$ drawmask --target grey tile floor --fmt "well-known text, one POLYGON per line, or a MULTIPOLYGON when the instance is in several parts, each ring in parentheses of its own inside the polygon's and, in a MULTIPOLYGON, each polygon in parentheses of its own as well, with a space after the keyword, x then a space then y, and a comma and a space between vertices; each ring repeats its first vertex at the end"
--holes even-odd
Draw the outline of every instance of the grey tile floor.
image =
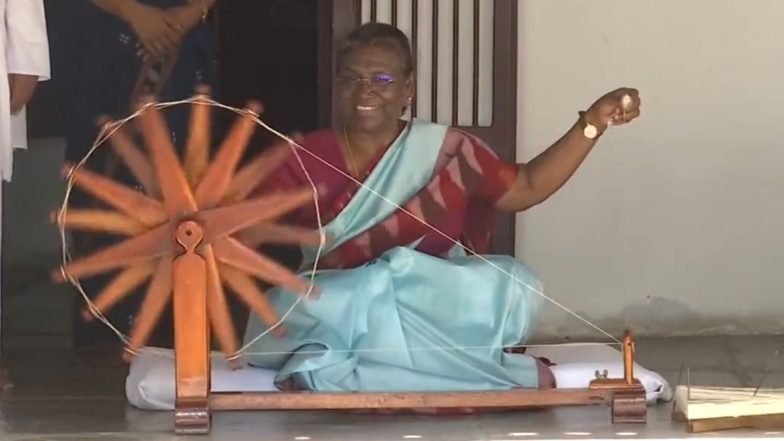
MULTIPOLYGON (((215 413, 211 435, 192 439, 289 441, 296 440, 326 441, 341 440, 451 440, 458 441, 540 439, 670 439, 689 437, 683 426, 670 420, 670 404, 661 404, 650 409, 648 425, 611 425, 609 409, 603 408, 574 408, 535 412, 521 412, 462 417, 398 416, 375 417, 323 412, 237 412, 215 413)), ((0 439, 17 440, 165 440, 174 439, 171 413, 143 411, 130 407, 124 400, 124 368, 90 368, 75 364, 68 349, 39 347, 27 349, 17 348, 4 353, 4 361, 10 368, 15 388, 0 399, 0 439)), ((752 337, 659 339, 641 340, 638 344, 639 362, 661 373, 671 382, 677 381, 680 363, 691 367, 691 381, 695 384, 746 386, 755 384, 781 338, 769 336, 752 337)), ((765 386, 784 387, 784 361, 777 359, 771 363, 765 386)), ((726 437, 784 437, 784 433, 733 431, 724 433, 694 435, 695 438, 726 437)))
MULTIPOLYGON (((5 187, 3 311, 4 352, 3 361, 10 369, 15 388, 0 397, 0 440, 29 441, 58 440, 174 440, 172 415, 167 412, 147 412, 132 408, 124 400, 125 371, 121 368, 90 368, 76 363, 68 345, 69 321, 62 311, 70 308, 68 288, 50 286, 45 280, 47 272, 57 264, 57 233, 45 220, 62 198, 58 169, 62 161, 62 145, 55 140, 38 140, 31 150, 17 154, 14 183, 5 187), (31 191, 33 184, 49 189, 31 191)), ((671 422, 669 403, 650 408, 648 425, 612 426, 607 408, 577 408, 531 413, 524 412, 463 417, 436 417, 416 416, 376 417, 316 412, 237 412, 215 414, 211 435, 192 439, 237 441, 430 440, 475 441, 538 439, 675 439, 687 436, 683 426, 671 422)), ((705 337, 643 340, 638 342, 638 362, 660 373, 671 382, 677 381, 680 365, 690 366, 692 384, 751 386, 758 380, 775 350, 784 342, 784 337, 757 336, 753 337, 705 337)), ((765 386, 784 387, 784 361, 784 357, 771 362, 765 386)), ((718 434, 702 434, 694 438, 729 437, 784 438, 784 433, 735 431, 718 434)))

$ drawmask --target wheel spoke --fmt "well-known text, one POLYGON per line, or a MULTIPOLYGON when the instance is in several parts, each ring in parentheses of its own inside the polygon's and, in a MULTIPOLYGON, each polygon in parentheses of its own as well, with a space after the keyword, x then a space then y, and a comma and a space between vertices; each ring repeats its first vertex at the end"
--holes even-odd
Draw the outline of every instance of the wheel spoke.
POLYGON ((227 300, 224 292, 218 265, 215 254, 211 246, 207 245, 204 249, 204 254, 207 266, 207 296, 208 314, 212 329, 224 354, 228 357, 233 356, 239 350, 238 341, 229 310, 227 300))
POLYGON ((307 292, 308 286, 301 278, 273 260, 249 248, 229 236, 214 242, 215 253, 219 261, 245 273, 253 275, 272 284, 281 286, 298 294, 303 294, 307 292))
MULTIPOLYGON (((280 317, 271 304, 265 293, 259 288, 255 280, 246 274, 226 264, 220 264, 220 270, 223 280, 230 289, 235 292, 240 299, 268 326, 272 326, 276 324, 280 321, 280 317)), ((270 332, 274 335, 280 337, 286 334, 286 328, 282 326, 277 326, 270 332)))
POLYGON ((205 228, 205 243, 211 243, 216 240, 248 227, 260 221, 271 220, 303 206, 313 199, 312 191, 308 189, 302 189, 263 197, 236 204, 199 212, 193 218, 205 228))
POLYGON ((225 202, 237 202, 245 199, 256 191, 260 184, 272 175, 291 155, 291 148, 285 143, 276 143, 267 150, 259 155, 237 172, 227 190, 224 199, 225 202))
MULTIPOLYGON (((64 267, 64 272, 72 277, 79 278, 98 274, 145 260, 161 256, 172 250, 171 228, 167 225, 163 225, 141 235, 126 239, 119 243, 103 249, 91 255, 73 261, 64 267)), ((55 281, 60 282, 64 281, 62 271, 57 270, 52 276, 55 281)))
MULTIPOLYGON (((118 127, 109 138, 114 150, 128 168, 134 177, 146 190, 148 194, 154 197, 159 196, 155 178, 155 174, 152 166, 143 152, 131 139, 128 135, 124 127, 118 127)), ((102 118, 101 123, 108 124, 108 118, 102 118)))
MULTIPOLYGON (((63 226, 68 229, 110 233, 128 236, 133 236, 144 232, 147 228, 145 225, 126 215, 113 211, 93 209, 68 209, 64 215, 62 221, 63 226)), ((51 217, 55 223, 58 219, 58 212, 54 212, 51 217)))
POLYGON ((175 218, 192 213, 197 210, 197 205, 184 171, 171 140, 163 117, 159 110, 151 106, 144 111, 139 117, 139 124, 145 139, 157 177, 166 210, 170 217, 175 218))
POLYGON ((67 163, 63 173, 71 173, 75 185, 129 216, 148 226, 155 226, 159 225, 167 220, 167 214, 162 204, 140 192, 135 191, 110 179, 80 167, 72 169, 67 163))
POLYGON ((295 227, 265 222, 256 224, 241 231, 235 235, 238 240, 250 248, 255 248, 263 244, 297 245, 312 246, 318 246, 320 243, 320 233, 311 229, 300 227, 295 227))
MULTIPOLYGON (((130 333, 128 346, 130 350, 135 352, 146 343, 155 327, 168 303, 171 298, 173 286, 173 276, 172 269, 173 255, 167 255, 160 260, 157 269, 149 286, 143 303, 140 309, 138 316, 134 319, 134 323, 130 333)), ((127 353, 124 359, 129 360, 133 357, 127 353)))
MULTIPOLYGON (((190 127, 190 134, 186 147, 184 165, 187 177, 192 189, 196 187, 208 166, 209 160, 210 130, 210 105, 199 102, 192 104, 190 127)), ((206 96, 207 90, 201 90, 200 93, 206 96)))
MULTIPOLYGON (((120 272, 101 292, 92 302, 94 308, 99 312, 103 314, 129 294, 151 276, 155 270, 155 262, 150 261, 130 266, 120 272)), ((82 317, 89 322, 95 318, 90 308, 85 307, 82 312, 82 317)))
MULTIPOLYGON (((253 114, 247 113, 238 119, 210 165, 208 167, 196 190, 196 199, 200 208, 212 208, 220 202, 229 187, 239 162, 256 127, 253 114)), ((258 114, 261 110, 261 104, 253 102, 248 105, 248 111, 258 114)))

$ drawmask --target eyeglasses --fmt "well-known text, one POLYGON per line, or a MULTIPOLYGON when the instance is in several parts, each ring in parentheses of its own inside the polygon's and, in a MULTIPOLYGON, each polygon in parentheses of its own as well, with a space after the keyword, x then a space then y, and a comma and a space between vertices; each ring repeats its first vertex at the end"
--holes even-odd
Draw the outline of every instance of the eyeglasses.
POLYGON ((367 83, 371 90, 378 91, 385 90, 395 83, 395 78, 388 74, 377 74, 370 77, 365 77, 353 75, 342 75, 337 78, 339 84, 344 87, 357 87, 362 83, 367 83))

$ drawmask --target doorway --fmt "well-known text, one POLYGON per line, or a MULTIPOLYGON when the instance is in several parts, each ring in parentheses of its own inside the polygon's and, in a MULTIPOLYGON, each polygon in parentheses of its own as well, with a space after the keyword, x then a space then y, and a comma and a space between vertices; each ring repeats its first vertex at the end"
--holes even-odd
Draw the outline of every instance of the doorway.
POLYGON ((307 132, 317 129, 319 125, 318 104, 318 0, 234 0, 220 2, 216 14, 219 61, 220 100, 229 105, 240 106, 249 99, 258 99, 265 105, 263 119, 282 132, 300 131, 307 132))

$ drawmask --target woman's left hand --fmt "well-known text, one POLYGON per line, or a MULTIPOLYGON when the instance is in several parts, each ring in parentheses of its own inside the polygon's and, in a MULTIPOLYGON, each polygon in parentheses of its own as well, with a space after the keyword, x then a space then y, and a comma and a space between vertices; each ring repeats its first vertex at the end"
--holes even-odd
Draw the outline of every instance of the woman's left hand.
POLYGON ((597 100, 586 112, 586 120, 599 128, 603 131, 609 126, 614 126, 626 124, 639 117, 641 101, 638 90, 630 88, 620 88, 606 94, 597 100))

